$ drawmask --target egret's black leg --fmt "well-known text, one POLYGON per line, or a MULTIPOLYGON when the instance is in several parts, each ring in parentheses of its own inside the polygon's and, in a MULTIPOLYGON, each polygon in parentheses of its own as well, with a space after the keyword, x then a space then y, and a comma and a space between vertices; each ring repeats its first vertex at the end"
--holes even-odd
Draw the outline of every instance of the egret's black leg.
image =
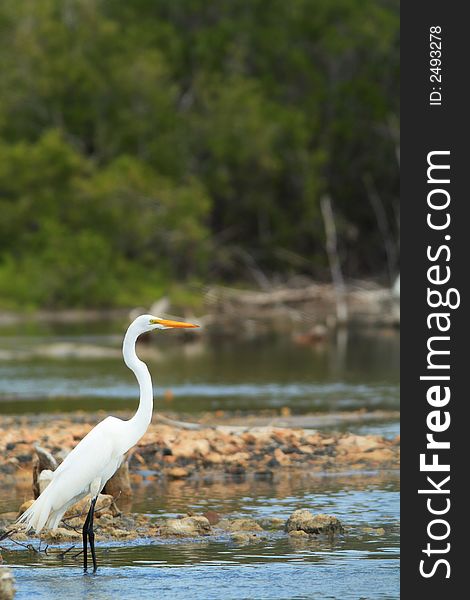
POLYGON ((83 547, 83 560, 84 572, 88 571, 87 570, 87 539, 90 519, 91 507, 88 513, 82 529, 83 547))
POLYGON ((94 510, 97 498, 93 498, 91 502, 89 513, 88 532, 88 537, 92 556, 93 566, 93 572, 95 573, 97 569, 97 565, 96 558, 94 542, 93 520, 94 516, 94 510))

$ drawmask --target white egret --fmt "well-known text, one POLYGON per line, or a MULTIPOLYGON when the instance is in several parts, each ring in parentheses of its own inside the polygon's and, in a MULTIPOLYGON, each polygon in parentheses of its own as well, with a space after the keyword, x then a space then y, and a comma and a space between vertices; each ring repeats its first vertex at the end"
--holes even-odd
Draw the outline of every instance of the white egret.
POLYGON ((147 365, 137 357, 135 349, 137 338, 145 332, 174 328, 193 328, 199 326, 194 324, 164 319, 149 315, 141 315, 134 320, 126 332, 123 343, 123 355, 125 364, 135 375, 140 388, 140 400, 138 408, 133 417, 126 421, 115 417, 109 416, 95 426, 66 457, 53 473, 49 484, 31 506, 19 517, 18 522, 25 522, 27 531, 34 528, 37 534, 44 529, 55 530, 69 507, 88 495, 92 496, 90 508, 83 527, 83 540, 84 570, 87 571, 87 538, 89 542, 93 563, 93 573, 97 568, 94 543, 93 518, 96 500, 105 485, 122 463, 125 453, 138 442, 145 433, 150 423, 153 409, 153 393, 151 377, 147 365))

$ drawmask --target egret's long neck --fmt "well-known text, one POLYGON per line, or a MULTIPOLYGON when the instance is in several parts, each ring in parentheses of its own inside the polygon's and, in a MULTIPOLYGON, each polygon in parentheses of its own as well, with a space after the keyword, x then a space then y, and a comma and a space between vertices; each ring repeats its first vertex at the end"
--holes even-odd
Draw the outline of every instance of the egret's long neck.
POLYGON ((135 349, 137 338, 139 334, 134 331, 131 326, 127 331, 123 343, 123 355, 125 363, 134 373, 138 382, 140 390, 140 400, 137 412, 128 422, 132 429, 132 435, 135 439, 132 446, 144 435, 151 421, 153 408, 153 393, 151 377, 146 364, 137 357, 135 349))

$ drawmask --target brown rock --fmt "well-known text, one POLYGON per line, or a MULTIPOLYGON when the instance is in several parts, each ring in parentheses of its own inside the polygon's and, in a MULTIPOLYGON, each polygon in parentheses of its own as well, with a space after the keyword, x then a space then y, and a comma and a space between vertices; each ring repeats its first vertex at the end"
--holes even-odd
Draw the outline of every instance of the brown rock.
POLYGON ((12 534, 9 537, 14 540, 19 541, 26 541, 29 539, 27 534, 23 532, 19 531, 12 534))
POLYGON ((208 454, 210 450, 210 445, 208 441, 204 439, 182 439, 172 446, 172 452, 175 457, 190 458, 196 455, 204 456, 208 454))
POLYGON ((377 449, 363 454, 362 457, 368 461, 381 462, 379 463, 393 461, 395 458, 395 453, 391 449, 385 448, 377 449))
POLYGON ((170 478, 177 479, 185 478, 189 476, 189 471, 186 469, 182 467, 175 466, 168 470, 167 474, 170 478))
POLYGON ((40 495, 52 478, 52 473, 57 468, 58 463, 55 457, 47 450, 39 446, 35 446, 35 453, 33 457, 33 494, 35 499, 40 495), (40 476, 44 470, 51 476, 49 477, 43 477, 40 482, 40 476))
MULTIPOLYGON (((103 514, 107 513, 116 516, 120 515, 120 512, 115 503, 112 495, 99 494, 95 507, 95 515, 98 519, 103 514)), ((65 517, 77 517, 87 515, 90 505, 90 496, 84 498, 74 505, 65 513, 65 517)))
POLYGON ((206 517, 210 524, 210 525, 214 525, 218 523, 220 520, 220 515, 215 511, 209 510, 202 515, 206 517))
POLYGON ((0 513, 0 521, 12 521, 16 519, 18 514, 18 512, 16 511, 7 511, 9 512, 0 513))
POLYGON ((130 481, 128 462, 126 460, 115 473, 106 484, 102 494, 112 495, 114 499, 118 499, 120 497, 132 497, 132 489, 130 481))
POLYGON ((231 537, 234 542, 243 544, 255 542, 259 541, 259 536, 253 533, 248 533, 234 532, 236 533, 232 533, 231 537))
POLYGON ((215 464, 219 464, 225 461, 222 455, 216 452, 210 452, 205 458, 206 461, 215 464))
POLYGON ((160 530, 161 534, 166 535, 188 536, 201 535, 206 535, 210 533, 211 527, 207 518, 203 516, 193 516, 188 517, 168 519, 161 525, 160 530))
POLYGON ((77 540, 82 538, 82 534, 78 532, 73 529, 68 529, 63 527, 59 527, 54 531, 48 530, 40 534, 44 537, 44 538, 53 541, 70 540, 77 539, 77 540))
POLYGON ((311 454, 314 452, 314 448, 310 445, 303 444, 298 447, 298 450, 303 454, 311 454))
POLYGON ((331 437, 322 439, 316 436, 317 441, 316 442, 310 439, 315 436, 311 436, 310 437, 308 441, 310 441, 308 442, 314 445, 317 444, 324 446, 332 445, 336 442, 335 438, 331 437))
POLYGON ((289 456, 284 453, 280 448, 276 448, 274 452, 274 458, 278 461, 281 466, 285 466, 289 465, 291 461, 289 456))
POLYGON ((239 518, 237 519, 223 519, 218 523, 218 527, 226 531, 232 532, 247 531, 262 531, 262 528, 257 522, 250 518, 239 518))
POLYGON ((34 502, 34 500, 32 499, 27 501, 26 501, 20 506, 17 517, 21 516, 34 502))
POLYGON ((365 436, 350 434, 338 439, 338 448, 347 451, 353 451, 368 452, 377 448, 383 447, 385 441, 380 436, 368 435, 365 436))
POLYGON ((301 530, 292 530, 288 532, 289 536, 299 538, 307 538, 310 536, 305 531, 301 530))
POLYGON ((259 518, 258 522, 263 529, 268 530, 281 530, 285 528, 285 520, 281 518, 273 517, 260 519, 259 518))
MULTIPOLYGON (((108 513, 99 513, 101 514, 96 516, 98 517, 100 526, 106 527, 108 525, 112 525, 114 521, 114 519, 112 515, 108 513)), ((70 521, 69 524, 72 525, 72 521, 70 521)))
POLYGON ((286 522, 286 531, 288 532, 301 530, 308 534, 331 533, 340 533, 344 531, 341 522, 335 517, 322 514, 314 515, 306 509, 295 510, 286 522))

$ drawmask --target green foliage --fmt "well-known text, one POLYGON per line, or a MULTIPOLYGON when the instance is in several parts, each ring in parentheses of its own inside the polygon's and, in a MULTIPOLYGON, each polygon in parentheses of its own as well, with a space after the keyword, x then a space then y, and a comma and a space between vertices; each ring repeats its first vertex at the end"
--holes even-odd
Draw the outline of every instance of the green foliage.
POLYGON ((1 68, 0 101, 0 306, 59 306, 143 304, 172 287, 181 298, 188 283, 212 278, 237 279, 247 277, 247 265, 255 264, 270 274, 291 270, 322 276, 327 273, 320 199, 325 192, 333 196, 343 265, 347 276, 385 273, 386 257, 364 181, 372 179, 390 223, 390 236, 397 238, 397 181, 395 124, 398 117, 398 2, 394 0, 273 0, 222 0, 216 4, 198 0, 173 0, 24 0, 0 3, 1 68))

